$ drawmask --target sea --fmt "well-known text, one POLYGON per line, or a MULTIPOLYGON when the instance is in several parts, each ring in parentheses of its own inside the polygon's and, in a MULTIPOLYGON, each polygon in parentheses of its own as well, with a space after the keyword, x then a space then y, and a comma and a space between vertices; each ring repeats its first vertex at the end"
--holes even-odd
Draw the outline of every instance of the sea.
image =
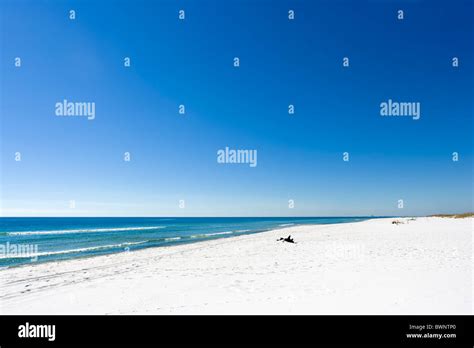
POLYGON ((11 267, 40 262, 46 262, 124 252, 153 247, 162 247, 256 233, 291 226, 311 224, 332 224, 353 222, 366 220, 372 217, 230 217, 194 218, 168 217, 93 217, 21 218, 8 217, 0 219, 0 268, 11 267))

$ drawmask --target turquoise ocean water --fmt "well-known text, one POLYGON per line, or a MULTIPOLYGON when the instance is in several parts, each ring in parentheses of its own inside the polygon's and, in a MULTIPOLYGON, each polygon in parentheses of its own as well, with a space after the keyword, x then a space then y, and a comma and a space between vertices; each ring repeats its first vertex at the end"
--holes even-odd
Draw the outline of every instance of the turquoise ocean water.
POLYGON ((171 218, 0 218, 0 268, 8 267, 37 262, 44 262, 128 251, 152 247, 167 246, 235 236, 260 232, 289 226, 307 224, 327 224, 342 223, 366 220, 368 217, 268 218, 171 218))

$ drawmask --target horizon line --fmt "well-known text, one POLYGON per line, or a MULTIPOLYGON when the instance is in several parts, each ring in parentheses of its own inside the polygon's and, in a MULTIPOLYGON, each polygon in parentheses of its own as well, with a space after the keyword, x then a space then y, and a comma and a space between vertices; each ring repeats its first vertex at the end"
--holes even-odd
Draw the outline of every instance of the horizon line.
POLYGON ((0 218, 382 218, 405 217, 428 217, 431 215, 348 215, 346 216, 0 216, 0 218))

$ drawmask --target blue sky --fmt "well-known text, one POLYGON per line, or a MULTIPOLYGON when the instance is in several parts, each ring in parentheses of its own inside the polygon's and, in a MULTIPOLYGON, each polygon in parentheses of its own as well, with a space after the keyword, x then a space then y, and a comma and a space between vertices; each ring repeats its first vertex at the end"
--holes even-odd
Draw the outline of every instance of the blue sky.
POLYGON ((205 1, 1 1, 1 192, 3 216, 295 216, 412 215, 472 211, 473 174, 473 3, 469 1, 276 1, 261 0, 205 1), (388 100, 421 103, 421 118, 415 121, 407 117, 381 117, 379 104, 388 100), (55 103, 64 100, 96 103, 96 119, 55 116, 55 103), (256 149, 259 163, 254 169, 244 164, 218 164, 216 153, 227 146, 234 149, 256 149), (131 68, 123 67, 123 57, 131 57, 131 68), (288 9, 295 9, 295 21, 288 20, 288 9), (186 20, 178 20, 178 10, 186 10, 186 20), (350 68, 342 67, 343 56, 350 58, 350 68), (131 152, 131 162, 122 161, 124 152, 131 152), (178 114, 178 105, 186 105, 186 115, 178 114), (22 67, 14 67, 14 57, 21 57, 22 67), (233 57, 240 57, 240 68, 233 67, 233 57), (452 68, 452 57, 459 57, 459 67, 452 68), (295 105, 295 115, 288 115, 288 104, 295 105), (76 10, 76 20, 68 19, 70 9, 76 10), (452 152, 459 152, 459 162, 452 162, 452 152), (404 10, 404 20, 397 20, 398 9, 404 10), (349 152, 350 161, 342 161, 343 152, 349 152), (290 198, 296 202, 292 210, 287 206, 290 198), (404 200, 404 209, 398 209, 398 199, 404 200), (21 152, 21 161, 15 161, 15 152, 21 152), (185 200, 185 209, 179 208, 179 200, 185 200))

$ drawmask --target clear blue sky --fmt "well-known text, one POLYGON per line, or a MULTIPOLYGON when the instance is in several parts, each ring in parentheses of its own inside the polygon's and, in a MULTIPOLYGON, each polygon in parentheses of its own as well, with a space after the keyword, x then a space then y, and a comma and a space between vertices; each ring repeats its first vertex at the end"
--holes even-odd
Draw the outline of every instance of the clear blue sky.
POLYGON ((1 197, 4 216, 326 216, 359 215, 412 215, 471 211, 473 207, 473 5, 472 1, 246 1, 25 1, 1 0, 1 197), (96 102, 96 119, 55 117, 55 103, 63 100, 96 102), (417 121, 404 117, 380 117, 379 104, 388 100, 421 102, 421 118, 417 121), (216 151, 226 147, 258 150, 258 166, 217 164, 216 151), (294 22, 287 19, 289 8, 297 11, 294 22), (123 57, 131 57, 131 68, 123 68, 123 57), (350 68, 342 68, 342 57, 350 57, 350 68), (295 104, 296 115, 287 115, 288 104, 295 104), (186 116, 177 114, 179 104, 186 105, 186 116), (178 21, 178 10, 186 10, 186 20, 178 21), (459 56, 459 68, 451 67, 451 58, 459 56), (404 9, 405 20, 397 20, 397 9, 404 9), (123 152, 131 152, 131 162, 123 162, 123 152), (240 57, 241 67, 233 68, 233 57, 240 57), (67 17, 70 9, 77 11, 74 22, 67 17), (341 160, 344 151, 350 152, 350 162, 341 160), (14 66, 15 56, 22 59, 21 69, 14 66), (459 152, 459 162, 452 162, 452 152, 459 152), (288 209, 288 199, 295 200, 295 209, 288 209), (397 200, 404 199, 404 209, 397 209, 397 200), (22 161, 15 162, 15 152, 21 152, 22 161), (185 200, 185 210, 178 207, 179 199, 185 200), (77 202, 74 210, 69 208, 69 200, 77 202))

